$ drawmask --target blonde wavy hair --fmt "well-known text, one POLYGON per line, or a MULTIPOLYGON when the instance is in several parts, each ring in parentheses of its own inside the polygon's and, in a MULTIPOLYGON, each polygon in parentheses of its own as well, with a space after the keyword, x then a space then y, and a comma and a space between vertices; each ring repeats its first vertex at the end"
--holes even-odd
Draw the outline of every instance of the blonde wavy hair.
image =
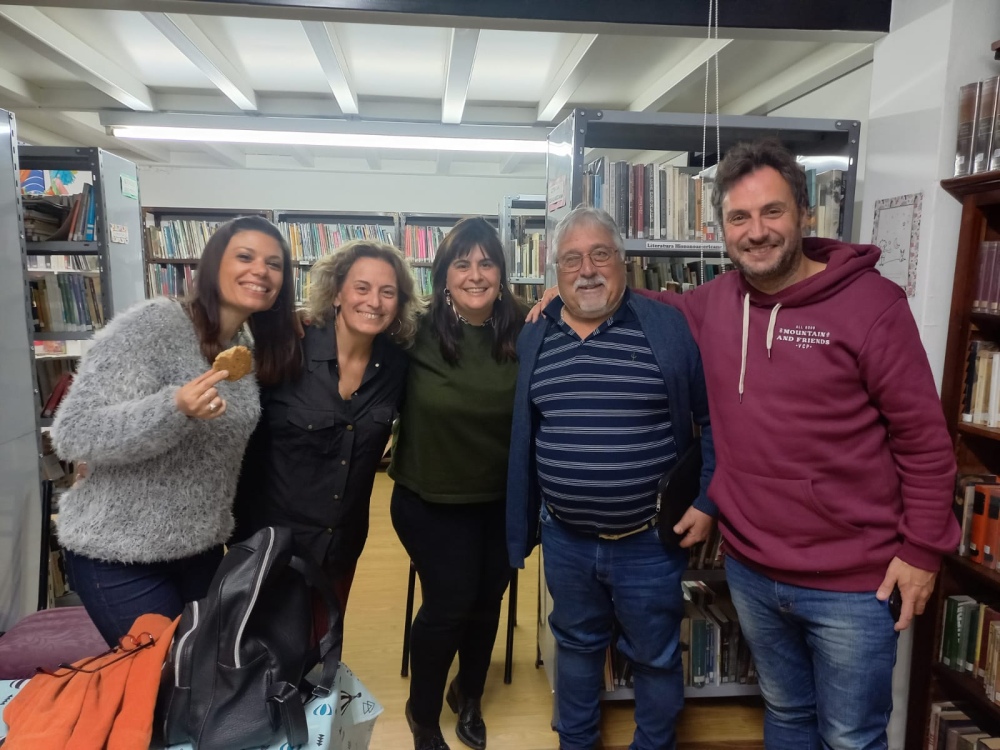
POLYGON ((365 240, 353 240, 341 246, 315 263, 310 270, 308 302, 307 306, 310 321, 321 326, 334 319, 336 314, 334 301, 341 289, 352 266, 359 258, 368 257, 383 261, 391 265, 395 272, 398 298, 397 309, 397 319, 385 332, 399 345, 408 346, 412 341, 416 332, 418 316, 422 313, 424 306, 422 298, 416 294, 414 278, 409 265, 400 251, 394 247, 382 243, 365 240))

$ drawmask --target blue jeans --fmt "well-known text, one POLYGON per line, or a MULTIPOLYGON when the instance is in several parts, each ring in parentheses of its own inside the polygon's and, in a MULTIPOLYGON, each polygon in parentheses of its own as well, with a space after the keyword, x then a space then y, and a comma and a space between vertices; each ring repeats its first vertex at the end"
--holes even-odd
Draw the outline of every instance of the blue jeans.
POLYGON ((752 652, 766 706, 764 732, 766 750, 874 750, 887 748, 886 726, 892 709, 892 672, 895 663, 897 636, 887 604, 876 599, 875 592, 844 593, 799 587, 775 581, 730 558, 726 558, 726 574, 743 633, 752 652))
POLYGON ((633 664, 636 730, 630 750, 672 750, 676 745, 675 724, 683 705, 683 675, 678 631, 684 611, 681 578, 687 564, 687 552, 668 555, 659 542, 655 528, 613 541, 573 531, 550 516, 543 506, 541 538, 545 576, 554 606, 548 622, 557 645, 556 670, 557 729, 562 750, 592 750, 599 738, 600 702, 607 648, 612 638, 615 617, 623 630, 616 647, 633 664))
POLYGON ((172 619, 180 615, 186 602, 204 598, 223 556, 223 549, 221 545, 200 554, 179 560, 145 564, 141 563, 131 564, 97 560, 65 550, 66 567, 70 582, 98 630, 110 646, 116 645, 120 637, 128 633, 135 620, 142 614, 159 613, 172 619))

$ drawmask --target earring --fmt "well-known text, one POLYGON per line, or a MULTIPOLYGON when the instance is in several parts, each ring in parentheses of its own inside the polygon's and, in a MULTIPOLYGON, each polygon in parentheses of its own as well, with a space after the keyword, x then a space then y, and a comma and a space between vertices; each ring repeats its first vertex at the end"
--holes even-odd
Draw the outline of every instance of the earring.
POLYGON ((397 318, 396 323, 396 330, 388 333, 389 337, 394 337, 401 331, 402 325, 401 319, 397 318))
POLYGON ((453 306, 451 294, 449 289, 445 287, 443 294, 444 294, 445 302, 449 307, 453 306))
POLYGON ((502 300, 503 296, 503 286, 504 285, 500 284, 498 293, 497 300, 498 301, 502 300))

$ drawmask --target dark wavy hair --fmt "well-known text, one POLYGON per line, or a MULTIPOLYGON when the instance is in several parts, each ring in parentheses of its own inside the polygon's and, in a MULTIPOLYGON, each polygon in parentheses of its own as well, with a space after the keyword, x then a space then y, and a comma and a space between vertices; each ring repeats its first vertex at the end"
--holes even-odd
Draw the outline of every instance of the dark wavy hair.
POLYGON ((236 218, 219 227, 209 238, 202 253, 193 287, 185 303, 199 339, 201 352, 210 364, 225 347, 219 342, 220 330, 220 307, 219 272, 223 255, 231 240, 241 232, 256 231, 275 239, 281 248, 283 263, 282 283, 277 299, 270 310, 251 314, 248 321, 254 344, 255 371, 258 382, 263 385, 273 385, 298 374, 301 360, 299 339, 294 324, 294 284, 289 246, 280 232, 272 223, 259 216, 245 216, 236 218))
POLYGON ((459 221, 438 245, 432 267, 432 296, 429 312, 434 330, 439 338, 441 355, 449 364, 456 365, 461 355, 462 325, 454 311, 444 300, 448 269, 455 259, 467 257, 477 246, 500 268, 501 298, 494 302, 492 315, 493 339, 492 353, 497 362, 516 361, 516 341, 525 320, 510 290, 503 248, 497 231, 482 217, 470 217, 459 221))
POLYGON ((726 193, 742 178, 762 167, 770 167, 776 170, 788 183, 801 215, 808 215, 810 209, 805 171, 790 151, 778 140, 773 137, 752 142, 742 142, 729 149, 717 167, 712 200, 717 217, 722 221, 722 203, 726 193))

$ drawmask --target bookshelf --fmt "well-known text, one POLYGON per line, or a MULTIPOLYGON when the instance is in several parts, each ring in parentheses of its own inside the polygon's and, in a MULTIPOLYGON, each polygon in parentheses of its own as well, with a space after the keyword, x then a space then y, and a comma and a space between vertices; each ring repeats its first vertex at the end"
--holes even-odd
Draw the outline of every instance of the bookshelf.
POLYGON ((240 216, 257 215, 275 223, 288 242, 293 260, 293 272, 297 301, 302 302, 306 297, 308 285, 308 269, 317 259, 350 240, 367 238, 393 245, 399 244, 398 214, 379 212, 313 211, 290 209, 222 209, 145 207, 143 212, 146 246, 145 255, 147 296, 161 295, 180 296, 189 291, 205 241, 220 224, 240 216))
POLYGON ((322 211, 299 211, 290 209, 274 211, 274 221, 288 242, 292 254, 294 283, 297 301, 303 302, 308 295, 308 271, 314 262, 343 244, 356 239, 366 239, 396 246, 399 238, 398 217, 393 213, 322 211))
MULTIPOLYGON (((704 116, 691 114, 624 112, 576 109, 550 132, 548 143, 545 216, 548 247, 556 224, 574 207, 582 203, 606 205, 623 230, 623 240, 630 267, 629 284, 636 286, 633 270, 646 271, 656 260, 693 266, 700 272, 702 264, 721 264, 725 248, 705 209, 693 224, 668 219, 674 213, 646 214, 644 223, 639 221, 638 204, 633 202, 641 192, 646 206, 661 206, 674 191, 674 185, 683 185, 689 210, 708 200, 710 185, 701 184, 701 194, 690 177, 700 172, 704 116), (614 171, 614 200, 610 200, 611 174, 607 171, 612 160, 627 164, 629 154, 642 153, 641 162, 652 162, 654 179, 643 183, 639 170, 614 171), (670 236, 670 230, 686 225, 684 236, 670 236), (659 152, 659 159, 650 159, 650 152, 659 152)), ((715 126, 718 119, 722 154, 738 142, 776 136, 802 160, 806 169, 813 163, 842 165, 839 223, 842 235, 849 238, 853 217, 860 124, 856 121, 744 116, 710 116, 707 142, 714 153, 706 154, 706 167, 712 167, 721 155, 715 152, 715 126)), ((546 620, 551 607, 544 579, 544 567, 539 565, 539 615, 537 630, 539 663, 544 666, 553 686, 555 645, 546 620)), ((737 682, 684 688, 687 698, 716 698, 760 694, 757 685, 737 682)), ((689 570, 684 579, 710 584, 713 589, 725 589, 723 570, 689 570)), ((632 699, 630 689, 605 692, 605 700, 632 699)), ((552 267, 546 270, 547 286, 557 283, 552 267)))
POLYGON ((545 196, 520 194, 506 197, 499 204, 498 226, 501 242, 504 248, 509 280, 514 294, 527 302, 535 302, 544 290, 546 261, 544 236, 545 230, 545 196))
MULTIPOLYGON (((622 112, 577 109, 551 131, 548 140, 546 234, 549 239, 557 222, 578 204, 599 202, 606 205, 623 230, 625 253, 645 270, 651 259, 717 264, 725 251, 710 209, 710 177, 698 186, 691 182, 702 164, 703 120, 702 114, 622 112), (686 206, 690 221, 672 219, 674 208, 658 215, 654 208, 667 205, 667 196, 675 193, 660 176, 660 167, 682 187, 676 206, 686 206), (635 167, 654 167, 652 180, 636 185, 632 169, 616 175, 614 164, 629 163, 628 153, 643 152, 635 167), (679 226, 688 226, 686 237, 669 234, 679 226), (650 159, 650 152, 659 152, 660 159, 650 159), (645 224, 638 219, 645 205, 645 224), (600 169, 594 167, 594 162, 603 159, 600 169), (591 154, 595 148, 602 157, 591 154), (604 189, 594 187, 603 181, 604 189)), ((722 153, 738 142, 776 136, 800 158, 814 186, 822 184, 816 172, 839 166, 842 173, 837 196, 841 235, 849 238, 853 220, 860 123, 850 120, 838 120, 725 115, 708 117, 707 143, 712 150, 706 155, 705 166, 712 167, 721 155, 715 153, 715 127, 718 120, 722 153)), ((556 283, 551 267, 546 273, 547 286, 556 283)))
POLYGON ((205 240, 217 226, 239 216, 256 215, 273 222, 273 212, 261 209, 230 209, 175 207, 142 207, 141 213, 144 247, 144 271, 145 293, 147 298, 160 295, 183 296, 189 290, 205 240))
MULTIPOLYGON (((24 146, 17 152, 17 164, 31 188, 59 182, 85 182, 79 188, 80 215, 86 210, 86 218, 76 239, 24 242, 25 279, 21 294, 29 310, 30 352, 33 386, 30 402, 35 412, 36 457, 41 459, 43 477, 57 483, 45 500, 57 509, 58 495, 70 479, 64 475, 66 467, 56 460, 45 433, 52 422, 52 411, 59 400, 51 394, 67 387, 68 382, 95 331, 103 327, 112 316, 143 299, 142 231, 135 164, 97 148, 36 147, 24 146)), ((39 607, 54 603, 63 586, 49 571, 59 553, 43 548, 40 575, 39 607)), ((20 218, 22 227, 26 214, 23 209, 20 218)), ((32 200, 21 198, 22 207, 32 200)))
POLYGON ((0 275, 0 380, 3 384, 0 394, 0 534, 0 569, 10 573, 0 577, 0 631, 8 630, 23 616, 37 608, 35 581, 39 581, 39 553, 41 542, 40 450, 32 343, 33 326, 27 291, 28 284, 18 174, 18 150, 15 119, 12 113, 0 109, 0 264, 6 271, 0 275))
MULTIPOLYGON (((439 243, 455 224, 467 216, 460 214, 432 213, 399 213, 399 247, 412 266, 417 286, 417 291, 421 294, 428 295, 432 294, 431 269, 436 249, 439 243)), ((498 216, 483 216, 495 229, 498 225, 498 216)))
MULTIPOLYGON (((142 240, 135 164, 98 148, 26 147, 19 148, 18 168, 28 173, 23 181, 34 190, 44 184, 43 175, 59 175, 59 182, 69 181, 69 190, 79 196, 79 215, 87 215, 77 239, 25 241, 27 284, 25 293, 36 319, 32 335, 38 357, 35 361, 36 403, 40 413, 61 376, 72 373, 94 331, 99 329, 115 314, 142 299, 142 240)), ((50 424, 51 414, 43 414, 43 428, 50 424)))
MULTIPOLYGON (((1000 343, 1000 316, 971 312, 981 274, 979 254, 981 243, 1000 240, 1000 170, 942 180, 941 186, 963 205, 959 234, 941 396, 946 422, 954 440, 959 473, 1000 472, 1000 429, 964 422, 961 418, 966 387, 967 361, 970 342, 980 339, 1000 343)), ((926 746, 931 702, 938 700, 965 701, 965 711, 985 730, 1000 736, 1000 706, 986 695, 982 681, 970 674, 956 671, 939 662, 937 657, 944 632, 944 610, 948 596, 963 594, 994 605, 1000 601, 1000 571, 993 570, 955 553, 943 559, 935 590, 927 606, 925 615, 915 620, 906 731, 906 747, 926 746)))

